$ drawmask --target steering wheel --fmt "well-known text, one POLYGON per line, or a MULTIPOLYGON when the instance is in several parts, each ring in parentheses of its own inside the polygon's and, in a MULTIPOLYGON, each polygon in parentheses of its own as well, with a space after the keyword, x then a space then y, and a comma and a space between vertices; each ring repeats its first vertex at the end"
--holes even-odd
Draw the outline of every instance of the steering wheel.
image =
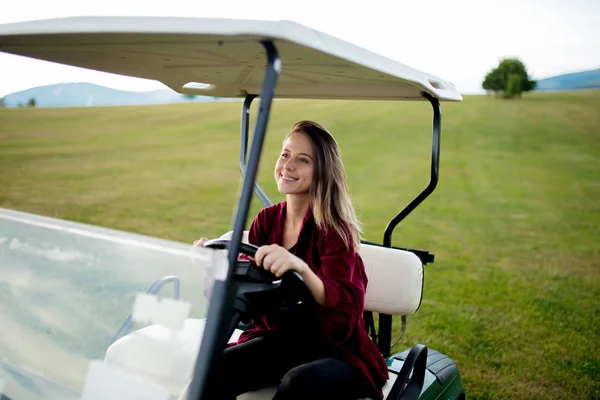
MULTIPOLYGON (((296 271, 289 270, 280 278, 271 272, 264 269, 262 267, 256 268, 249 266, 246 274, 258 281, 265 282, 272 282, 289 277, 294 278, 298 282, 305 286, 303 277, 296 271)), ((205 242, 204 247, 207 247, 217 249, 228 249, 231 244, 231 240, 225 239, 213 239, 205 242)), ((239 252, 247 255, 251 257, 254 257, 259 247, 252 244, 240 242, 239 252)), ((289 278, 284 281, 290 281, 289 278)))
MULTIPOLYGON (((238 260, 233 278, 238 282, 238 297, 244 298, 245 307, 252 305, 252 313, 261 314, 258 310, 273 310, 274 305, 278 310, 295 311, 314 305, 314 299, 302 276, 296 270, 288 270, 280 277, 261 267, 252 266, 250 260, 238 260)), ((228 249, 231 245, 231 240, 223 239, 214 239, 206 242, 203 247, 218 249, 228 249)), ((258 246, 246 243, 240 243, 239 252, 253 257, 257 254, 258 246)))

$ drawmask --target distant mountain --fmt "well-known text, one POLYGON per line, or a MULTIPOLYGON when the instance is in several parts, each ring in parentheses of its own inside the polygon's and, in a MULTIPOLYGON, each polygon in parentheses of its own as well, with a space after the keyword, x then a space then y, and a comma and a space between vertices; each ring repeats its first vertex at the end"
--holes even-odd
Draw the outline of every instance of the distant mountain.
POLYGON ((192 99, 169 89, 144 92, 135 92, 118 90, 89 83, 64 83, 45 86, 41 86, 10 94, 4 97, 4 102, 7 107, 15 107, 21 104, 26 106, 30 99, 34 98, 38 107, 72 107, 95 106, 140 105, 161 104, 188 102, 214 101, 217 99, 206 96, 196 96, 192 99))
POLYGON ((600 88, 600 69, 596 69, 582 72, 564 74, 544 79, 538 80, 536 91, 555 91, 568 90, 587 89, 600 88))

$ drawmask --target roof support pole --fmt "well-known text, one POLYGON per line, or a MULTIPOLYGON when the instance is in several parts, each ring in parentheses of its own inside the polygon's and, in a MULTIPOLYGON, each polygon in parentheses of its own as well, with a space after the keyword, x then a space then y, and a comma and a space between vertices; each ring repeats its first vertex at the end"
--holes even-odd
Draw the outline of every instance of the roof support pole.
MULTIPOLYGON (((426 188, 415 198, 398 214, 392 220, 385 229, 383 243, 383 247, 392 247, 391 239, 394 228, 407 216, 426 198, 432 193, 437 185, 439 176, 439 160, 440 146, 441 124, 441 107, 438 99, 424 92, 423 96, 428 99, 433 108, 433 132, 432 145, 431 174, 430 181, 426 188)), ((385 357, 389 356, 391 352, 392 316, 387 314, 380 314, 378 324, 378 334, 371 333, 377 337, 377 344, 380 351, 385 357)), ((405 317, 402 318, 402 332, 404 331, 406 323, 405 317)), ((372 316, 367 315, 368 319, 372 318, 372 316)), ((401 339, 402 333, 398 339, 401 339)))
MULTIPOLYGON (((241 128, 240 143, 241 141, 240 150, 240 169, 243 177, 245 177, 247 167, 246 162, 249 132, 250 107, 252 102, 257 96, 253 94, 248 94, 245 98, 242 109, 241 128)), ((254 192, 261 201, 265 207, 273 204, 257 182, 255 183, 254 192)))
POLYGON ((440 147, 441 125, 441 106, 438 99, 423 91, 423 96, 429 100, 433 108, 433 132, 432 145, 431 174, 430 181, 427 187, 390 221, 384 232, 383 246, 387 247, 391 247, 391 241, 392 233, 396 226, 403 220, 424 200, 433 192, 437 185, 439 176, 439 161, 440 147))
POLYGON ((241 241, 247 218, 261 154, 271 106, 281 67, 281 61, 274 45, 271 41, 261 42, 265 48, 267 56, 267 63, 261 95, 261 100, 243 185, 239 198, 228 255, 228 269, 226 279, 222 281, 215 279, 207 314, 207 319, 191 383, 189 389, 189 399, 202 400, 215 365, 222 353, 234 328, 231 323, 233 316, 233 308, 237 290, 237 286, 233 279, 241 241))

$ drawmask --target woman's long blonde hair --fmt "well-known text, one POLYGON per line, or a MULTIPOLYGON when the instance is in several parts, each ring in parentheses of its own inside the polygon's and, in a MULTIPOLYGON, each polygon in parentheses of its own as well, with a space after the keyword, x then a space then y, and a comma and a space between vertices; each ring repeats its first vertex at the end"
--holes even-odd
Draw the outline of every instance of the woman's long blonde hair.
POLYGON ((347 189, 345 169, 341 159, 339 148, 334 138, 327 130, 317 123, 310 121, 304 120, 296 123, 286 138, 295 133, 302 133, 308 136, 312 143, 315 159, 313 183, 309 193, 312 211, 317 227, 325 230, 331 227, 340 235, 348 248, 351 241, 355 251, 359 251, 361 227, 347 189))

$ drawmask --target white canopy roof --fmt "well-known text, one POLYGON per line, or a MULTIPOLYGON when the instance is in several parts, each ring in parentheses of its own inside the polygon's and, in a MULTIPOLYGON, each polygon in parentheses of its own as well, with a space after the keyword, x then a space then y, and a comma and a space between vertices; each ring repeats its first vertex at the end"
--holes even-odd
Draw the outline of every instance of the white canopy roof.
POLYGON ((181 18, 167 17, 75 17, 6 24, 0 25, 0 51, 105 72, 160 81, 177 92, 222 97, 244 97, 248 94, 260 94, 263 80, 266 57, 261 41, 268 39, 273 41, 283 63, 275 95, 280 98, 381 99, 397 100, 422 99, 421 91, 427 92, 440 100, 461 101, 462 96, 451 83, 318 31, 290 21, 264 21, 229 19, 181 18), (184 86, 192 82, 211 84, 203 88, 184 86))

